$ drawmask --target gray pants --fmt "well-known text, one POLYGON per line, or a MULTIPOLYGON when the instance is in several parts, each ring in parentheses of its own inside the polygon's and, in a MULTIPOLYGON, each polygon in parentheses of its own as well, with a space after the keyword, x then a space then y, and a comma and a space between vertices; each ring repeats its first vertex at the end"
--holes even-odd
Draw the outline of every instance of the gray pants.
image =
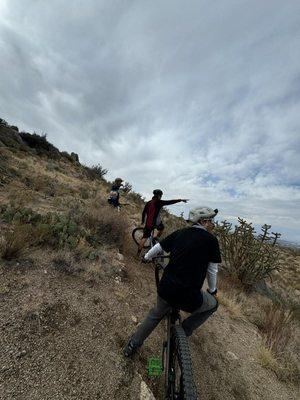
MULTIPOLYGON (((148 314, 135 333, 132 335, 131 340, 135 346, 141 346, 146 338, 147 338, 159 323, 166 315, 171 310, 171 306, 163 299, 157 295, 157 303, 155 307, 150 310, 148 314)), ((206 292, 202 292, 203 298, 203 302, 200 308, 196 309, 191 315, 182 322, 182 326, 187 336, 190 336, 194 330, 204 323, 208 318, 212 314, 215 312, 218 306, 218 303, 215 297, 206 292)))

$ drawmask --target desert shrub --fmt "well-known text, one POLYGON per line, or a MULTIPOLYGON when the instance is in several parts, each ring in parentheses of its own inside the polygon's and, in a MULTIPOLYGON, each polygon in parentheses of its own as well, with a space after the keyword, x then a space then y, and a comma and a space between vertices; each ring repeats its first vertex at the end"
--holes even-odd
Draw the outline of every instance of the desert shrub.
POLYGON ((55 269, 60 272, 69 275, 73 275, 82 271, 82 269, 80 265, 75 260, 72 254, 67 250, 60 250, 52 260, 52 264, 55 269))
POLYGON ((0 118, 0 125, 7 126, 8 126, 8 124, 4 119, 0 118))
POLYGON ((1 186, 3 186, 11 181, 21 177, 21 175, 20 171, 10 166, 7 157, 4 155, 0 154, 0 182, 1 186))
POLYGON ((46 166, 46 170, 51 172, 56 171, 61 171, 61 167, 54 162, 53 161, 49 161, 46 166))
POLYGON ((269 369, 276 373, 277 374, 279 370, 280 366, 271 349, 263 345, 260 345, 258 349, 258 353, 257 354, 259 363, 265 368, 269 369))
POLYGON ((68 212, 62 213, 56 213, 50 212, 46 214, 41 214, 34 211, 29 208, 16 208, 11 204, 0 206, 0 215, 1 219, 8 223, 17 223, 21 225, 26 225, 32 228, 31 232, 35 240, 35 244, 42 245, 49 245, 55 248, 65 248, 77 249, 79 253, 84 254, 88 257, 93 249, 103 244, 107 244, 121 248, 128 226, 126 218, 104 203, 98 202, 90 202, 86 207, 82 201, 78 201, 70 202, 68 212))
POLYGON ((87 258, 91 259, 95 259, 97 257, 94 257, 95 250, 87 241, 84 237, 81 237, 78 242, 76 247, 74 248, 73 253, 76 260, 79 260, 87 258))
POLYGON ((31 148, 35 149, 37 155, 44 155, 50 158, 55 159, 59 159, 60 157, 60 153, 58 149, 50 143, 47 141, 47 137, 46 134, 42 135, 39 135, 35 133, 31 134, 26 132, 20 132, 20 135, 23 141, 31 148))
POLYGON ((9 193, 8 198, 11 204, 16 208, 23 208, 28 204, 32 202, 36 197, 36 193, 29 189, 22 190, 15 188, 17 189, 11 189, 9 193))
POLYGON ((90 196, 90 191, 88 186, 81 186, 79 189, 79 191, 81 198, 85 200, 89 198, 90 196))
POLYGON ((14 222, 23 223, 21 224, 30 223, 36 223, 40 221, 41 221, 42 217, 41 215, 35 212, 30 208, 21 207, 21 206, 13 201, 9 204, 7 204, 0 206, 0 215, 3 220, 8 223, 14 222))
POLYGON ((37 175, 35 176, 25 176, 23 179, 24 184, 29 188, 33 190, 38 192, 42 192, 49 196, 54 197, 56 193, 57 185, 57 184, 51 177, 44 175, 37 175))
POLYGON ((103 180, 105 175, 107 174, 108 170, 104 168, 99 164, 95 165, 94 165, 91 167, 83 166, 84 170, 87 177, 92 180, 98 179, 103 180))
POLYGON ((48 213, 43 219, 45 223, 49 226, 49 234, 48 243, 56 248, 60 248, 64 247, 75 248, 82 234, 82 230, 78 224, 73 217, 68 214, 48 213))
POLYGON ((132 188, 132 186, 129 182, 125 182, 123 186, 122 190, 124 193, 128 193, 131 192, 132 188))
POLYGON ((129 194, 129 199, 138 204, 141 205, 145 203, 145 198, 139 193, 132 191, 129 194))
POLYGON ((252 287, 254 284, 267 277, 276 269, 278 269, 278 252, 276 243, 280 234, 276 233, 268 234, 271 226, 267 225, 262 226, 262 234, 256 237, 255 231, 251 224, 238 217, 238 223, 232 232, 232 224, 224 221, 217 225, 216 229, 216 233, 219 239, 224 264, 224 268, 228 274, 235 276, 247 287, 252 287))
POLYGON ((98 244, 107 244, 116 246, 120 248, 122 247, 124 238, 127 230, 128 226, 127 222, 124 216, 119 214, 116 210, 110 207, 106 206, 100 207, 95 205, 92 207, 87 207, 81 217, 81 222, 87 230, 87 234, 86 238, 89 243, 95 247, 98 244))
POLYGON ((36 244, 48 244, 54 247, 60 247, 67 246, 72 248, 76 246, 82 232, 82 230, 74 219, 72 215, 68 214, 48 213, 44 215, 38 213, 29 208, 16 208, 10 204, 8 205, 4 205, 0 207, 0 215, 3 220, 8 223, 16 223, 27 226, 27 230, 31 229, 31 234, 33 237, 36 244))
POLYGON ((9 230, 5 232, 0 240, 0 254, 2 259, 6 260, 10 260, 17 259, 22 256, 28 251, 30 246, 37 240, 33 232, 32 226, 28 225, 24 225, 16 224, 9 230))

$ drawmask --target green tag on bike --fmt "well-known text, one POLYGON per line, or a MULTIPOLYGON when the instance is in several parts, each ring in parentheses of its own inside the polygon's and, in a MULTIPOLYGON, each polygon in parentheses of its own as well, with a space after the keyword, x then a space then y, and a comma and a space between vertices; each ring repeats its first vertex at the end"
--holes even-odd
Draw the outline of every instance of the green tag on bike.
POLYGON ((148 365, 147 370, 149 378, 150 377, 157 377, 161 376, 163 369, 162 364, 162 360, 159 358, 150 358, 148 361, 148 365))

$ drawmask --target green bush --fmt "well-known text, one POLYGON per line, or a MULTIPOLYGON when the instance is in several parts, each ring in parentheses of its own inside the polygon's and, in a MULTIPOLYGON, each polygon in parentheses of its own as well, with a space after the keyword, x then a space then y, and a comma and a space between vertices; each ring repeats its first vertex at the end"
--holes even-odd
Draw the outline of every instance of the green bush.
POLYGON ((278 269, 278 257, 277 240, 281 234, 275 233, 269 234, 270 225, 265 225, 261 227, 262 233, 258 236, 255 235, 255 231, 251 224, 238 217, 238 223, 232 231, 232 224, 224 221, 216 225, 216 231, 220 244, 224 267, 228 274, 238 278, 246 287, 251 287, 256 283, 269 276, 274 270, 278 269))

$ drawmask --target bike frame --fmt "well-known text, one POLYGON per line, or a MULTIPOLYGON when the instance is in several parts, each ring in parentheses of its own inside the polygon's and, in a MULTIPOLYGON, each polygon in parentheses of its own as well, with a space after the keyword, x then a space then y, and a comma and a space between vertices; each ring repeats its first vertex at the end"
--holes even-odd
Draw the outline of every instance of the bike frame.
MULTIPOLYGON (((175 379, 169 374, 172 366, 171 351, 171 333, 177 321, 181 322, 180 321, 180 314, 178 310, 173 307, 166 317, 166 339, 163 344, 162 357, 162 361, 165 378, 165 383, 166 399, 171 398, 172 393, 171 392, 171 383, 170 379, 175 379)), ((158 286, 159 280, 159 275, 160 269, 163 269, 162 266, 158 260, 170 257, 166 256, 158 257, 160 256, 155 257, 155 274, 156 286, 158 286)))

